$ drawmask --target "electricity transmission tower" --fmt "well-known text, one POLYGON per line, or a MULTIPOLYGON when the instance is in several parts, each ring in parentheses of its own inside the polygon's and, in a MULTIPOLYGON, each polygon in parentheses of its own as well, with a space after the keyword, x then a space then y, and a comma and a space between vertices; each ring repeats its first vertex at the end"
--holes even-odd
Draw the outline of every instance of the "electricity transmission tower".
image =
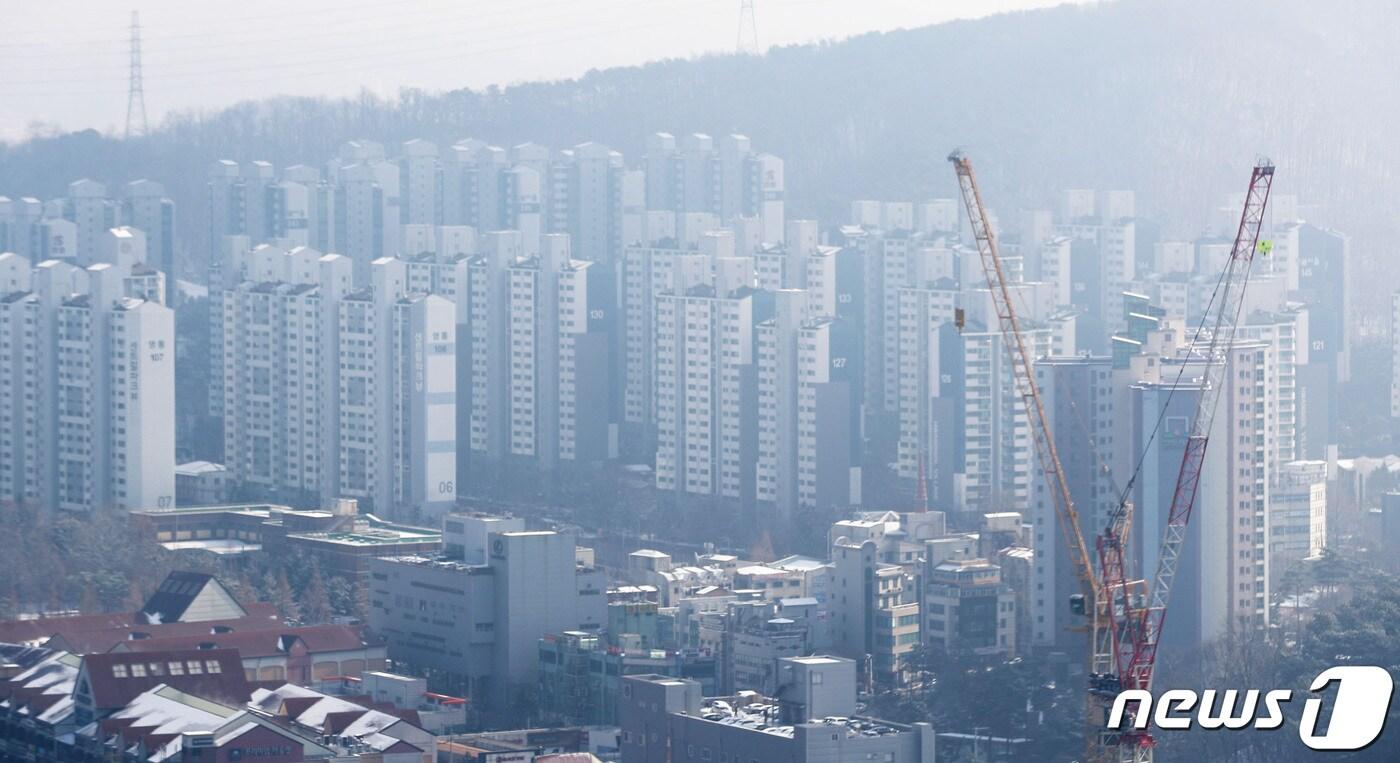
POLYGON ((133 120, 139 120, 139 133, 145 136, 148 128, 144 96, 141 56, 141 45, 139 15, 137 11, 133 11, 131 16, 130 39, 130 60, 128 104, 125 129, 125 138, 132 137, 133 120))
POLYGON ((756 27, 756 22, 754 6, 754 0, 740 0, 740 6, 739 23, 736 48, 739 54, 748 53, 758 55, 760 51, 756 27))

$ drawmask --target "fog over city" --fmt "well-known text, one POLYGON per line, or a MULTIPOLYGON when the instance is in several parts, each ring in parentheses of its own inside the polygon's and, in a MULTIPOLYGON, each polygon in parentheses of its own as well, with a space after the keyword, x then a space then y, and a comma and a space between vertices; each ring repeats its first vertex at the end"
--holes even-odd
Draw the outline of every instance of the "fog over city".
MULTIPOLYGON (((415 0, 394 4, 391 11, 374 2, 310 3, 304 6, 261 0, 232 4, 187 3, 158 0, 140 5, 149 117, 155 122, 172 113, 223 108, 240 101, 278 95, 351 96, 364 89, 390 97, 403 87, 439 91, 576 77, 589 70, 732 52, 736 46, 737 3, 690 0, 621 0, 587 3, 529 0, 514 2, 415 0)), ((0 118, 0 138, 21 139, 35 122, 67 129, 112 129, 122 124, 126 97, 130 16, 126 7, 73 0, 8 8, 6 38, 0 45, 0 65, 6 72, 0 91, 10 106, 0 118)), ((855 11, 843 0, 773 0, 756 9, 754 26, 760 48, 842 39, 861 34, 1059 4, 1045 0, 871 0, 855 11)))
POLYGON ((133 7, 61 0, 0 13, 0 761, 268 761, 812 762, 1394 760, 1400 753, 1392 684, 1400 663, 1400 218, 1396 4, 1289 0, 942 0, 668 0, 148 3, 133 7))

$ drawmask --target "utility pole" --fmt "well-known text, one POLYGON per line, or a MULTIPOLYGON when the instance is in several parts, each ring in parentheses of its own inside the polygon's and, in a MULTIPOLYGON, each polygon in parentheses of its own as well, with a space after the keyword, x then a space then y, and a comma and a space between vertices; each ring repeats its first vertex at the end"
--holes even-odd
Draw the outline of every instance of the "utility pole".
POLYGON ((758 41, 754 4, 754 0, 741 0, 736 49, 739 54, 749 53, 757 55, 761 52, 758 41), (748 39, 746 43, 746 31, 748 39))
POLYGON ((139 120, 139 134, 146 135, 148 128, 144 96, 141 56, 141 46, 139 14, 136 10, 131 13, 130 38, 130 58, 128 104, 124 136, 128 139, 132 136, 133 120, 139 120))

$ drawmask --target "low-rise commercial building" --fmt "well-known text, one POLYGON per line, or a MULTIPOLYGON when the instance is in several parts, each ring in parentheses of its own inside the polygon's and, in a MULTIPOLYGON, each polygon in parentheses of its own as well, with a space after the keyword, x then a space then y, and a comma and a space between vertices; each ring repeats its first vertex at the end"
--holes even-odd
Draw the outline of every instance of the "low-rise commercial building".
MULTIPOLYGON (((597 631, 607 620, 606 580, 598 568, 580 563, 573 534, 548 531, 513 531, 460 534, 464 558, 420 555, 371 560, 369 624, 388 640, 390 657, 440 680, 450 692, 503 697, 512 684, 534 683, 538 664, 537 641, 544 635, 572 630, 597 631), (477 564, 467 558, 485 560, 477 564)), ((451 514, 447 520, 467 525, 480 525, 483 518, 451 514)))
POLYGON ((445 734, 460 730, 467 722, 468 701, 464 698, 428 691, 426 678, 396 674, 380 670, 367 670, 359 674, 329 677, 317 682, 314 687, 324 693, 341 697, 367 697, 377 705, 389 705, 400 710, 415 712, 420 727, 435 734, 445 734))
POLYGON ((340 575, 357 580, 367 579, 369 558, 438 552, 442 546, 442 534, 438 530, 386 521, 373 514, 360 514, 355 499, 340 499, 327 510, 300 510, 273 504, 244 504, 194 507, 133 512, 133 518, 147 535, 170 550, 202 550, 221 555, 262 551, 272 555, 293 554, 314 559, 324 574, 340 575))
POLYGON ((894 763, 932 763, 935 759, 935 735, 929 723, 905 725, 859 716, 856 711, 856 667, 854 661, 816 655, 782 660, 783 688, 774 698, 749 693, 740 696, 704 699, 698 683, 665 676, 634 676, 626 678, 619 707, 622 763, 700 763, 704 761, 782 761, 794 763, 853 763, 876 760, 894 763))
POLYGON ((617 723, 617 703, 623 678, 630 675, 664 675, 693 680, 709 691, 715 691, 717 666, 715 657, 688 651, 643 648, 629 645, 609 646, 599 634, 577 631, 546 635, 539 643, 539 694, 545 715, 557 722, 612 725, 617 723))
POLYGON ((909 658, 920 643, 920 608, 912 575, 901 565, 880 561, 879 544, 871 538, 857 544, 842 536, 833 545, 833 574, 830 605, 832 620, 834 651, 843 656, 862 661, 869 660, 871 683, 889 686, 901 686, 909 675, 909 658))
POLYGON ((941 562, 928 570, 924 591, 924 634, 927 645, 944 652, 983 655, 1011 655, 1015 653, 1016 594, 1010 587, 1002 583, 1000 567, 984 559, 970 559, 941 562))

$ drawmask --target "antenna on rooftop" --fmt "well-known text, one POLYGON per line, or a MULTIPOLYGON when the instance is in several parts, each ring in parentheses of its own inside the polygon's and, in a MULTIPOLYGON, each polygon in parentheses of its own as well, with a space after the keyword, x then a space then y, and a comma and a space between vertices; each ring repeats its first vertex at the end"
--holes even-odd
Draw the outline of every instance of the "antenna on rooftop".
POLYGON ((761 54, 756 28, 756 20, 754 6, 754 0, 740 0, 740 6, 739 23, 736 48, 739 54, 750 53, 756 55, 761 54))
POLYGON ((139 15, 138 11, 132 11, 130 31, 130 59, 128 105, 126 119, 125 136, 128 140, 132 136, 133 119, 139 119, 139 134, 146 135, 148 128, 144 96, 141 56, 141 45, 139 15))

